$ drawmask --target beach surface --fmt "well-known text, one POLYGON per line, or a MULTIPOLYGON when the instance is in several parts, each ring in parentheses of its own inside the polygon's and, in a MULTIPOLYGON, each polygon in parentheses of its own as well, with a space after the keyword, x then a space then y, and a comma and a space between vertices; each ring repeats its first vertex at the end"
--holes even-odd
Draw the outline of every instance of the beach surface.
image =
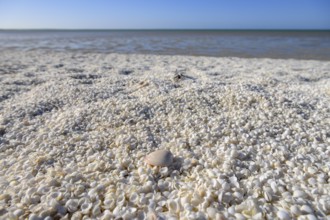
POLYGON ((330 61, 323 61, 261 58, 255 59, 240 58, 146 55, 136 55, 41 51, 20 51, 2 50, 0 59, 0 219, 223 219, 330 219, 330 61), (144 162, 145 156, 158 149, 169 149, 173 155, 173 164, 164 167, 150 166, 144 162))

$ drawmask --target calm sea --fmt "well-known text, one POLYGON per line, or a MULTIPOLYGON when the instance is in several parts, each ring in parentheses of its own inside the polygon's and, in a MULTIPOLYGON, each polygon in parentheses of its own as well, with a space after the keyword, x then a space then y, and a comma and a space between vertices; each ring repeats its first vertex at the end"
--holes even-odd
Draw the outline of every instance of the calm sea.
POLYGON ((104 53, 134 53, 151 54, 213 56, 223 57, 227 56, 257 58, 263 57, 272 58, 317 59, 318 60, 330 60, 330 31, 252 31, 188 30, 181 31, 177 30, 155 30, 151 31, 147 30, 133 31, 96 30, 74 31, 67 30, 19 31, 14 31, 2 30, 0 33, 0 54, 3 49, 22 50, 44 50, 67 51, 97 52, 104 53))

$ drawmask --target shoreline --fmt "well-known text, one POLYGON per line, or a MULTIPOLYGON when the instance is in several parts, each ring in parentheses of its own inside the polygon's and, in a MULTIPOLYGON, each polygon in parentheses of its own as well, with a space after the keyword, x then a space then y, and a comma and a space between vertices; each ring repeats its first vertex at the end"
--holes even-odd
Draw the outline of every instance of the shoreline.
POLYGON ((284 58, 303 59, 330 60, 330 31, 317 32, 313 31, 300 31, 296 32, 284 31, 232 31, 228 30, 224 31, 169 31, 171 30, 153 31, 142 30, 130 31, 55 31, 35 31, 0 31, 0 50, 19 48, 20 49, 43 49, 79 52, 84 51, 88 52, 121 53, 140 53, 160 55, 174 55, 178 54, 187 55, 209 56, 222 57, 241 57, 262 58, 266 57, 279 59, 284 58))
POLYGON ((0 163, 2 167, 0 171, 0 218, 44 218, 49 216, 55 219, 63 217, 80 219, 84 216, 108 219, 121 217, 125 219, 137 218, 218 219, 269 219, 316 218, 325 219, 330 216, 330 164, 329 160, 330 128, 330 61, 282 59, 124 54, 113 54, 37 51, 19 52, 5 50, 0 58, 0 163), (173 164, 167 167, 150 167, 144 161, 145 156, 158 149, 167 149, 173 153, 173 164))
POLYGON ((95 54, 108 55, 112 54, 123 55, 139 55, 144 56, 142 55, 149 56, 147 55, 156 56, 177 56, 181 57, 208 58, 223 58, 236 59, 234 58, 243 59, 261 59, 282 60, 286 60, 309 61, 313 61, 330 62, 330 58, 320 57, 316 58, 302 57, 283 57, 282 55, 274 56, 263 56, 257 57, 250 55, 238 55, 228 56, 230 55, 219 56, 203 54, 174 54, 176 53, 171 54, 165 53, 167 52, 162 53, 156 52, 158 53, 142 52, 138 53, 124 52, 118 52, 100 51, 92 50, 85 49, 87 50, 77 49, 54 49, 50 48, 44 49, 30 49, 14 48, 8 47, 10 48, 2 48, 3 53, 13 53, 11 52, 20 53, 35 53, 33 52, 40 53, 59 53, 82 54, 95 54))

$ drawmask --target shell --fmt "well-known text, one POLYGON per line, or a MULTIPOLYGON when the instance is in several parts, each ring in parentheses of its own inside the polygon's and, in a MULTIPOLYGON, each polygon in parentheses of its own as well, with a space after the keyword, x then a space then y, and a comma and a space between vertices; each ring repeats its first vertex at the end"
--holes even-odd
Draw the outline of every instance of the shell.
POLYGON ((99 204, 98 204, 94 206, 92 210, 92 216, 96 217, 97 216, 101 214, 101 208, 99 204))
POLYGON ((288 212, 284 210, 279 210, 277 213, 277 217, 282 220, 287 220, 291 219, 291 218, 288 212))
POLYGON ((91 209, 93 205, 90 203, 83 203, 80 208, 81 208, 81 212, 84 214, 89 214, 90 213, 90 209, 91 209))
POLYGON ((217 209, 212 207, 208 207, 206 211, 209 218, 214 219, 215 219, 217 213, 217 209))
POLYGON ((243 217, 245 216, 239 213, 235 213, 235 215, 234 215, 237 220, 244 220, 247 218, 243 217))
POLYGON ((78 208, 78 200, 74 199, 71 199, 67 201, 65 205, 65 206, 68 210, 70 212, 75 212, 78 208))
POLYGON ((168 207, 169 211, 173 213, 177 213, 180 212, 180 205, 178 201, 173 200, 169 200, 168 203, 168 207))
POLYGON ((311 207, 307 205, 303 205, 300 209, 303 214, 309 214, 313 213, 313 209, 311 207))
POLYGON ((173 162, 173 156, 171 152, 167 150, 158 150, 151 153, 145 157, 145 162, 150 165, 157 166, 168 166, 172 164, 173 162))
POLYGON ((271 202, 273 198, 272 199, 272 194, 270 192, 266 191, 264 193, 264 197, 267 202, 271 202))
POLYGON ((290 207, 290 212, 294 215, 298 216, 302 213, 301 212, 298 206, 296 205, 294 205, 290 207))
POLYGON ((22 216, 24 214, 24 210, 22 209, 19 209, 15 210, 13 214, 17 217, 22 216))
POLYGON ((293 197, 302 198, 306 198, 308 195, 304 192, 300 190, 295 190, 293 193, 293 197))
POLYGON ((74 213, 71 217, 72 220, 77 220, 82 219, 82 213, 78 211, 74 213))
POLYGON ((136 193, 134 192, 130 195, 129 200, 133 203, 137 203, 138 199, 139 199, 139 195, 136 193))

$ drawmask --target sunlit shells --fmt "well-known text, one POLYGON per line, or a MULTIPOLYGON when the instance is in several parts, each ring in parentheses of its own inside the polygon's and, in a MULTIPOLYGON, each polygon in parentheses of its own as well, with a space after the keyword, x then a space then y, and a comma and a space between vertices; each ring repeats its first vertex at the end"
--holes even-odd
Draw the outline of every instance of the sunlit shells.
POLYGON ((69 212, 75 212, 78 208, 78 200, 74 199, 71 199, 67 201, 65 205, 67 208, 69 212))
POLYGON ((150 165, 157 166, 168 166, 172 164, 173 162, 173 156, 171 152, 167 150, 158 150, 148 154, 145 158, 145 162, 150 165))
MULTIPOLYGON (((329 140, 330 61, 269 59, 252 59, 216 57, 136 55, 71 51, 65 51, 37 50, 1 50, 0 67, 0 219, 191 219, 325 219, 330 215, 329 162, 329 140), (173 80, 179 74, 180 80, 173 80)), ((122 45, 131 47, 124 36, 122 45)), ((141 36, 141 46, 148 45, 141 36)), ((87 35, 93 38, 92 32, 87 35)))
POLYGON ((300 190, 295 190, 293 193, 293 197, 302 198, 306 198, 308 195, 304 192, 300 190))
POLYGON ((264 197, 267 202, 271 202, 273 198, 271 193, 267 191, 264 192, 264 197))
POLYGON ((279 210, 277 213, 277 217, 282 220, 290 220, 291 218, 288 212, 284 210, 279 210))
POLYGON ((306 205, 302 205, 300 209, 303 214, 308 214, 313 213, 313 210, 310 206, 306 205))
POLYGON ((290 211, 293 215, 297 216, 301 214, 300 208, 296 205, 294 205, 290 207, 290 211))

